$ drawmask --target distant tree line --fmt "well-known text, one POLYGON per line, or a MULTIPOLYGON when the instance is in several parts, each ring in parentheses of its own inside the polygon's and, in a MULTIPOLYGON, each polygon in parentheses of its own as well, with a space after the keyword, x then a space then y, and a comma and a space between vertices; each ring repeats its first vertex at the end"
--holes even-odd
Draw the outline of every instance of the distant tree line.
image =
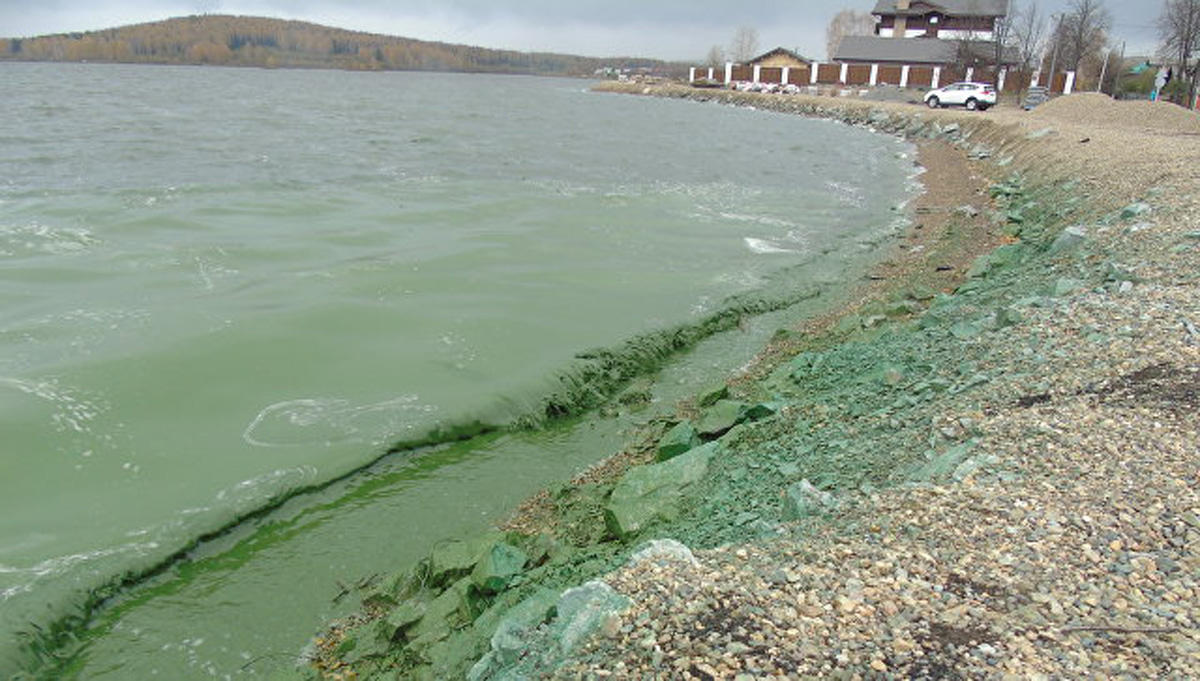
POLYGON ((279 68, 331 68, 357 70, 425 70, 550 75, 590 75, 604 66, 625 69, 648 69, 678 76, 682 67, 655 60, 628 58, 605 59, 550 53, 533 53, 499 50, 351 31, 302 22, 265 18, 216 15, 202 15, 83 33, 68 33, 26 38, 0 39, 0 60, 140 63, 163 64, 201 64, 279 68))

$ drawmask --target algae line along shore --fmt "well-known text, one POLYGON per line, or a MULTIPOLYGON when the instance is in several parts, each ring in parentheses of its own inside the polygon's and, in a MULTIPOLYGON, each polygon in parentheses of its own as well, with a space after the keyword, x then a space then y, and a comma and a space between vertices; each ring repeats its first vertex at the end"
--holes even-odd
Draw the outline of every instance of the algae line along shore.
POLYGON ((1196 467, 1200 384, 1200 251, 1194 159, 1200 156, 1200 124, 1191 113, 1086 95, 1060 99, 1033 113, 997 111, 977 116, 826 98, 784 97, 639 85, 606 89, 825 117, 921 141, 924 159, 938 155, 909 233, 844 309, 778 334, 756 363, 679 405, 678 414, 604 464, 529 500, 496 533, 442 543, 421 563, 363 594, 363 610, 317 638, 312 663, 282 678, 847 678, 1194 678, 1199 672, 1200 483, 1196 467))

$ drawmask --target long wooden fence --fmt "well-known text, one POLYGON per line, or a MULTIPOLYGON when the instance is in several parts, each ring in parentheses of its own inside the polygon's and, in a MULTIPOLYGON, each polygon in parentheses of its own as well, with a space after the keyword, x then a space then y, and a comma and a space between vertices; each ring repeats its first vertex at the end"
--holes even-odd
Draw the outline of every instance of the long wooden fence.
POLYGON ((1074 88, 1076 74, 1072 71, 1056 73, 1052 83, 1046 83, 1044 77, 1037 72, 1030 74, 1001 68, 998 73, 994 69, 953 66, 926 66, 883 64, 848 64, 824 63, 793 67, 767 67, 728 63, 723 67, 694 67, 690 69, 690 82, 706 81, 725 84, 748 83, 771 85, 867 87, 896 86, 904 88, 937 88, 957 81, 971 81, 993 83, 1003 92, 1019 92, 1031 86, 1043 85, 1050 88, 1053 93, 1070 94, 1074 88))

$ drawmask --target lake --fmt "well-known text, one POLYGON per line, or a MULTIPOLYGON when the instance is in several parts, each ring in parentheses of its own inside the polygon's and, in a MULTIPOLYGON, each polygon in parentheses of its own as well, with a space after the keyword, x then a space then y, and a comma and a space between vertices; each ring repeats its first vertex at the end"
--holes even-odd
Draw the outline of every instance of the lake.
POLYGON ((595 382, 595 347, 620 353, 748 302, 770 310, 678 357, 664 352, 653 372, 659 408, 745 362, 776 327, 814 310, 812 286, 835 290, 860 273, 901 221, 914 170, 909 146, 895 139, 823 121, 710 105, 589 93, 586 81, 467 75, 5 63, 0 65, 0 642, 0 675, 32 663, 13 638, 72 613, 122 574, 155 573, 96 613, 85 644, 66 671, 78 678, 222 678, 265 674, 264 656, 294 655, 322 622, 353 604, 332 602, 335 578, 349 581, 416 558, 438 539, 484 527, 528 494, 614 452, 638 414, 601 417, 585 410, 612 386, 595 382), (437 442, 484 429, 492 434, 413 452, 385 455, 395 442, 437 442))

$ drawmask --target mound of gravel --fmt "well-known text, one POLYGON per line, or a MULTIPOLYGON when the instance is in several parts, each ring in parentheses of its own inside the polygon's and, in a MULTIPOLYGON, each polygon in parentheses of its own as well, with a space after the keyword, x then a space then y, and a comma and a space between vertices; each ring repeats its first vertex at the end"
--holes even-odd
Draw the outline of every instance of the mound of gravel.
POLYGON ((1178 132, 1200 133, 1200 114, 1166 102, 1132 101, 1117 101, 1104 94, 1092 93, 1081 93, 1056 98, 1034 109, 1031 115, 1044 120, 1068 124, 1084 124, 1178 132))

